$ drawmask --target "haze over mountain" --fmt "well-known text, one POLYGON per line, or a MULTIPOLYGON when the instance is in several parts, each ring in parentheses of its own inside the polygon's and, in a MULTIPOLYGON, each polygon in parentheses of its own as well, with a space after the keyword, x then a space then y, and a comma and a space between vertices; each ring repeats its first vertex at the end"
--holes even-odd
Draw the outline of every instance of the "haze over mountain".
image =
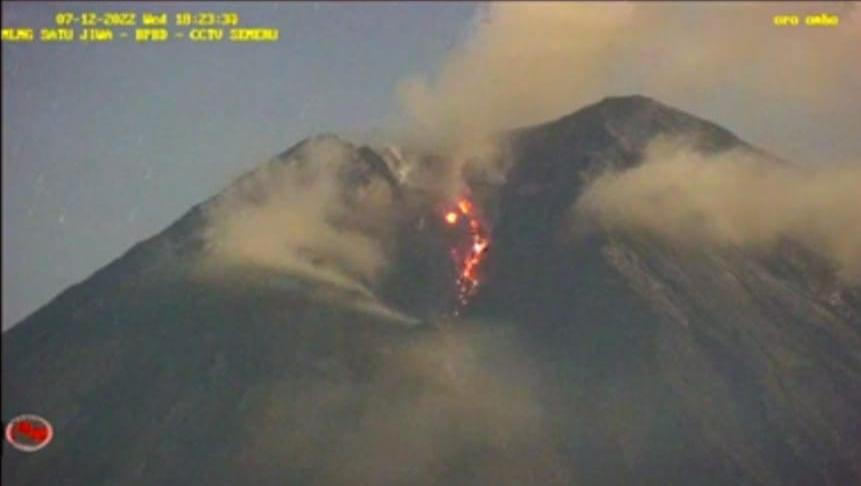
POLYGON ((3 483, 18 484, 853 484, 861 481, 861 297, 858 281, 857 171, 850 168, 812 178, 795 177, 796 168, 749 145, 722 127, 641 96, 608 98, 557 120, 500 134, 491 156, 455 161, 443 152, 358 146, 331 135, 304 140, 182 216, 176 223, 64 293, 3 335, 3 419, 34 412, 53 422, 56 438, 35 455, 4 449, 3 483), (477 294, 458 318, 452 317, 457 271, 448 252, 461 236, 443 223, 439 209, 451 202, 452 186, 466 192, 481 210, 492 235, 477 294), (789 198, 755 198, 766 189, 789 198), (461 186, 447 184, 454 166, 461 186), (820 183, 818 190, 793 192, 820 183))

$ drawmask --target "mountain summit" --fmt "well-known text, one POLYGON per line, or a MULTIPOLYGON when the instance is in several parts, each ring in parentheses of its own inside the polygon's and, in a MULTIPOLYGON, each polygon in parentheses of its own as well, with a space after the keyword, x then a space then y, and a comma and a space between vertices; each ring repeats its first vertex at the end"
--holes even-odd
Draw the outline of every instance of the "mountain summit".
POLYGON ((782 242, 774 252, 758 252, 734 245, 679 247, 648 233, 601 228, 586 235, 570 235, 571 209, 598 174, 640 167, 657 137, 683 137, 704 157, 738 151, 778 162, 719 126, 642 96, 608 98, 560 119, 504 134, 505 177, 485 189, 482 201, 492 236, 477 294, 457 319, 448 314, 457 275, 449 250, 455 226, 446 226, 439 202, 403 181, 387 153, 327 135, 303 141, 242 178, 4 333, 2 409, 4 421, 28 412, 43 416, 54 424, 54 442, 36 454, 4 449, 2 480, 9 485, 244 484, 855 484, 861 482, 861 301, 858 289, 839 280, 826 262, 793 242, 782 242))

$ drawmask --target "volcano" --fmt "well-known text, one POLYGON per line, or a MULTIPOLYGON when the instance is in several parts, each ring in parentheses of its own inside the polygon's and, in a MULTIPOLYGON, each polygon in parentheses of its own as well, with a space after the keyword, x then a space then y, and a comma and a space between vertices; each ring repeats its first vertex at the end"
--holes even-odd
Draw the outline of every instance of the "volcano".
POLYGON ((733 247, 703 247, 681 252, 651 235, 607 230, 572 239, 564 231, 573 206, 595 173, 638 167, 649 142, 660 136, 686 136, 706 155, 739 149, 782 163, 715 124, 641 96, 608 98, 555 121, 502 134, 506 163, 505 177, 472 185, 472 201, 481 207, 492 246, 482 245, 481 282, 455 318, 451 313, 462 301, 459 260, 450 258, 452 244, 472 241, 453 205, 406 183, 386 152, 328 135, 305 140, 261 166, 35 312, 2 336, 2 411, 4 422, 22 414, 39 414, 53 425, 53 441, 39 452, 25 453, 4 445, 2 479, 8 485, 301 484, 860 484, 861 470, 861 290, 840 280, 825 261, 789 241, 767 255, 733 247))

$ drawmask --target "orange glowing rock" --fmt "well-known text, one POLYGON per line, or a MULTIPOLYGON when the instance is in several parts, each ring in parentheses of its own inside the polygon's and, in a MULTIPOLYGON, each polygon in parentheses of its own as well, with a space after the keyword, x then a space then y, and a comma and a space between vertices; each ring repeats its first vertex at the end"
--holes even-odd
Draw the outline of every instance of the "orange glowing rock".
POLYGON ((458 207, 463 214, 465 215, 469 215, 471 211, 472 207, 471 203, 467 200, 465 199, 461 199, 458 203, 458 207))
POLYGON ((456 281, 458 308, 454 310, 454 315, 459 315, 460 309, 467 305, 476 292, 480 284, 479 268, 486 256, 490 241, 483 224, 482 218, 472 202, 467 198, 458 199, 454 208, 447 211, 444 216, 444 220, 451 225, 457 224, 461 217, 466 218, 467 223, 465 227, 468 231, 470 244, 463 253, 455 247, 451 249, 452 256, 457 263, 459 271, 456 281))

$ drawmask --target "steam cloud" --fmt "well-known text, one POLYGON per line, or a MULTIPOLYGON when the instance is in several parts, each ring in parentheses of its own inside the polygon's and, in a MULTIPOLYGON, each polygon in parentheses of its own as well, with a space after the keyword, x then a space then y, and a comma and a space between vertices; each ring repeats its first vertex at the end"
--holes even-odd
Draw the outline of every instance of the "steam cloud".
MULTIPOLYGON (((861 139, 849 135, 861 109, 861 69, 856 69, 861 55, 861 17, 855 4, 834 2, 745 4, 565 3, 528 3, 491 4, 480 9, 472 34, 434 76, 418 75, 405 80, 400 87, 400 99, 411 124, 412 137, 454 153, 500 130, 537 123, 567 114, 579 107, 608 95, 644 94, 694 113, 706 114, 742 132, 755 143, 796 159, 795 152, 813 145, 820 159, 841 160, 861 153, 861 139), (772 16, 797 13, 803 25, 805 15, 825 12, 841 16, 837 27, 776 27, 772 16)), ((799 158, 812 158, 810 152, 799 158)))
POLYGON ((575 213, 582 221, 595 222, 607 228, 643 230, 685 245, 715 244, 741 246, 767 250, 783 239, 795 241, 831 260, 843 278, 850 282, 861 283, 861 164, 806 168, 765 161, 747 152, 735 150, 709 157, 695 151, 686 142, 658 139, 648 147, 643 165, 621 172, 609 172, 599 176, 590 184, 575 204, 575 213))
POLYGON ((208 210, 210 225, 208 240, 214 261, 221 263, 251 264, 285 271, 370 294, 366 286, 374 280, 385 266, 385 251, 374 232, 387 219, 383 216, 391 200, 390 188, 380 178, 373 178, 370 183, 359 188, 351 202, 343 182, 343 175, 352 160, 353 148, 337 139, 323 137, 309 140, 289 163, 271 163, 254 172, 221 195, 208 210))

